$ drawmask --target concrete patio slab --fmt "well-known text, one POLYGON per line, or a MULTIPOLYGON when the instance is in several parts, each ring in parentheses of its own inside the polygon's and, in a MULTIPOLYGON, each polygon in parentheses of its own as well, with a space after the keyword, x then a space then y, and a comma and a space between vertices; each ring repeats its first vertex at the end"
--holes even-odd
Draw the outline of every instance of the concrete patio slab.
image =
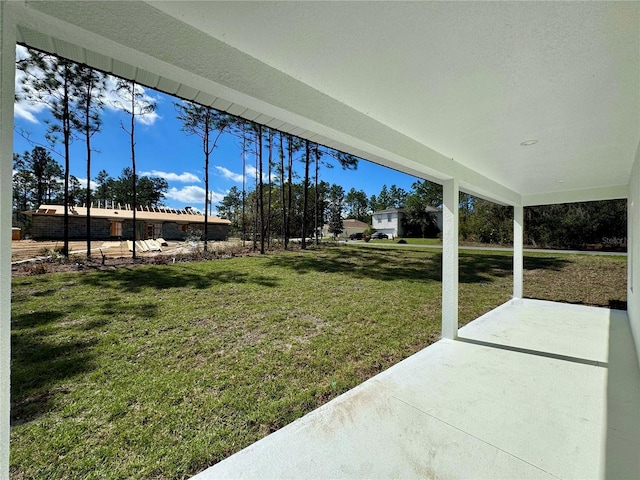
POLYGON ((625 312, 531 300, 513 300, 461 329, 459 340, 441 340, 286 427, 194 477, 198 480, 233 478, 640 478, 640 374, 625 312), (616 352, 609 352, 608 345, 615 339, 616 352))

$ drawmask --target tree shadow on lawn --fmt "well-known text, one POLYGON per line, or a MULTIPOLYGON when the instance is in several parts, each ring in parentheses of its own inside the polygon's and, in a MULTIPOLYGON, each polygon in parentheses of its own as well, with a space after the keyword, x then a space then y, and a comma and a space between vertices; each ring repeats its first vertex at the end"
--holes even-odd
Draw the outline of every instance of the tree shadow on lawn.
POLYGON ((44 326, 56 321, 65 316, 65 312, 54 310, 40 310, 16 315, 12 315, 11 321, 12 325, 12 329, 19 330, 29 328, 34 328, 44 326))
MULTIPOLYGON (((386 248, 370 247, 366 249, 330 248, 323 250, 321 255, 276 256, 270 259, 270 265, 289 269, 301 275, 312 271, 326 273, 337 273, 349 275, 355 278, 364 278, 384 281, 403 280, 427 281, 442 281, 442 252, 426 252, 422 250, 393 250, 386 248)), ((491 282, 499 278, 512 275, 513 259, 511 255, 476 253, 459 253, 459 282, 464 283, 482 283, 491 282)), ((571 261, 553 257, 524 257, 524 269, 543 269, 559 271, 571 261)))
POLYGON ((34 420, 50 410, 54 396, 65 392, 60 389, 59 385, 65 380, 92 369, 94 356, 90 351, 91 347, 97 344, 97 339, 68 340, 61 342, 57 340, 49 340, 43 335, 35 335, 29 331, 12 334, 11 414, 11 425, 17 425, 34 420))
POLYGON ((298 255, 279 255, 270 258, 268 264, 271 266, 289 269, 295 273, 303 275, 310 272, 343 274, 351 276, 357 279, 372 279, 386 281, 409 279, 410 280, 425 280, 440 281, 441 272, 440 261, 436 254, 427 254, 415 262, 393 250, 386 248, 339 248, 325 248, 318 252, 309 251, 308 254, 298 255))
POLYGON ((87 285, 104 288, 110 288, 131 293, 138 293, 147 288, 161 290, 175 288, 207 289, 216 284, 238 283, 252 283, 267 287, 274 287, 278 285, 278 278, 261 275, 251 275, 231 270, 203 272, 197 272, 193 270, 186 271, 188 267, 181 266, 176 268, 169 266, 142 268, 125 268, 83 276, 80 281, 87 285))
POLYGON ((11 346, 12 364, 11 387, 11 423, 13 427, 34 420, 51 410, 56 398, 69 392, 61 387, 68 379, 88 372, 98 367, 93 349, 99 344, 99 330, 110 323, 109 317, 113 315, 129 315, 135 320, 139 317, 146 318, 155 318, 159 314, 157 305, 147 302, 124 305, 116 299, 102 303, 97 318, 81 316, 86 309, 85 303, 73 303, 63 312, 55 310, 36 311, 12 316, 12 331, 11 346))

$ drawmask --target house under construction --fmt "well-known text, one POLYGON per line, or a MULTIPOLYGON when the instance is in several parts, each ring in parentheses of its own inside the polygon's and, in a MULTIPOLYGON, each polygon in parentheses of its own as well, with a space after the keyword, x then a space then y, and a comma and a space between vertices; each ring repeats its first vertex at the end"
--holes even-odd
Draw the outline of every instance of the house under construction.
MULTIPOLYGON (((163 238, 167 240, 184 240, 190 235, 204 235, 205 218, 202 213, 189 207, 181 210, 162 207, 138 207, 136 211, 136 240, 163 238)), ((92 239, 133 239, 133 209, 128 205, 107 206, 101 205, 90 209, 92 239)), ((62 239, 64 235, 64 205, 42 205, 36 210, 24 212, 32 218, 31 234, 34 239, 62 239)), ((85 239, 86 231, 87 207, 69 206, 69 239, 85 239)), ((208 240, 227 240, 230 222, 216 216, 208 216, 208 240)))

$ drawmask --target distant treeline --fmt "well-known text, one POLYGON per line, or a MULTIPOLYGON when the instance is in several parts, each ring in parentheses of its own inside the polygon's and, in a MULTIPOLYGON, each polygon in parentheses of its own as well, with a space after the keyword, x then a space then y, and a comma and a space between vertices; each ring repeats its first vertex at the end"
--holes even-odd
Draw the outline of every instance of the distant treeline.
MULTIPOLYGON (((524 241, 527 246, 569 249, 600 248, 614 250, 626 250, 626 199, 525 207, 524 241)), ((337 198, 342 198, 340 209, 343 218, 352 218, 371 224, 372 212, 393 208, 404 209, 404 226, 407 237, 438 237, 440 233, 433 216, 428 214, 426 206, 440 208, 442 204, 442 186, 426 181, 416 181, 409 192, 395 185, 383 186, 378 194, 369 196, 362 190, 350 189, 346 194, 341 186, 320 182, 317 187, 311 187, 311 211, 318 211, 318 219, 309 218, 307 231, 312 232, 315 225, 331 224, 332 211, 337 198)), ((460 196, 459 213, 460 239, 465 241, 501 245, 513 245, 513 208, 497 204, 462 192, 460 196)), ((219 205, 218 210, 221 216, 232 221, 232 234, 251 233, 255 218, 256 193, 252 188, 245 193, 244 218, 242 212, 243 198, 241 190, 233 188, 219 205)), ((278 212, 281 207, 281 199, 288 203, 289 194, 293 205, 291 231, 293 237, 300 236, 302 231, 300 207, 303 188, 302 183, 293 183, 290 188, 287 184, 282 198, 280 186, 275 184, 265 186, 272 196, 267 234, 269 238, 278 238, 281 227, 278 212)))

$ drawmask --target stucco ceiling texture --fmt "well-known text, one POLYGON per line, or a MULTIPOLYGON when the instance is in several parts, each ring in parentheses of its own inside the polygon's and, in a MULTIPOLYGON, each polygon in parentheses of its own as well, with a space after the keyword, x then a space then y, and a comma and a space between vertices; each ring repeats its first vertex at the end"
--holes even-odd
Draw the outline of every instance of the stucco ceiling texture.
POLYGON ((19 41, 82 61, 161 90, 210 105, 428 179, 439 180, 456 177, 464 190, 513 205, 625 197, 628 190, 629 174, 640 140, 640 2, 196 2, 186 1, 108 2, 28 2, 10 4, 18 18, 19 41), (533 146, 520 145, 534 139, 533 146))
POLYGON ((640 101, 640 40, 638 3, 555 2, 329 2, 238 2, 211 3, 187 9, 182 5, 160 2, 153 5, 170 14, 462 164, 480 172, 523 195, 567 189, 582 189, 626 184, 639 139, 640 101), (537 139, 535 146, 522 147, 522 141, 537 139))

